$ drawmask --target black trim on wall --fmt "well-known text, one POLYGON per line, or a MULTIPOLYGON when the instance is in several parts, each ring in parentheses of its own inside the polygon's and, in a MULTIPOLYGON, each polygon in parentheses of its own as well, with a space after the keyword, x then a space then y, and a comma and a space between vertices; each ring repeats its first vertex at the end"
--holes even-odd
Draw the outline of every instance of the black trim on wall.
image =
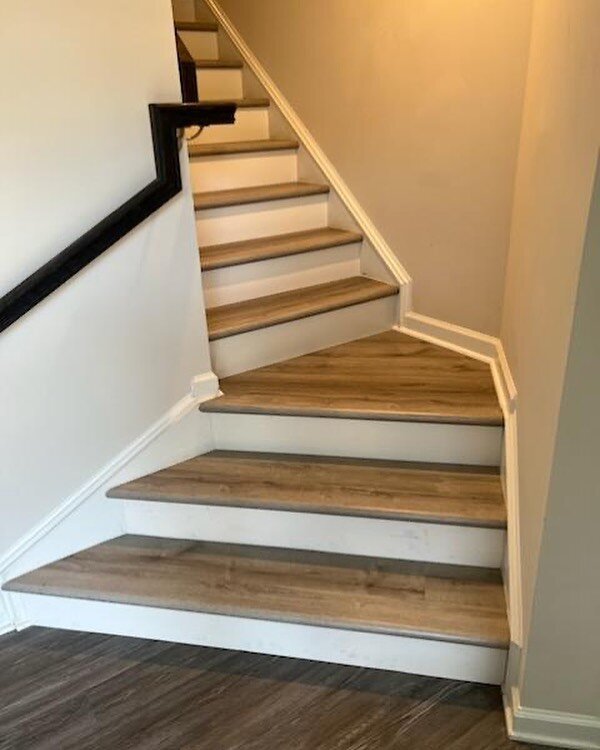
POLYGON ((178 193, 182 188, 177 133, 177 129, 196 125, 231 124, 235 121, 235 105, 188 104, 150 104, 149 108, 157 177, 152 182, 23 281, 0 299, 0 332, 8 327, 100 255, 178 193))

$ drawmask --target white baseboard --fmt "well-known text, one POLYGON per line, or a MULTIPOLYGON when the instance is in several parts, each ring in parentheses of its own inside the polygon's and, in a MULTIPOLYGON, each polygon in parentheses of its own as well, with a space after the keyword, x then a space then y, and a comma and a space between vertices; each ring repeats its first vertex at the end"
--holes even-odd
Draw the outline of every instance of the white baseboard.
POLYGON ((301 143, 340 199, 348 212, 392 274, 400 288, 400 319, 410 306, 412 279, 397 257, 378 230, 341 176, 286 98, 246 43, 238 30, 216 0, 206 0, 206 3, 229 38, 267 93, 269 97, 292 129, 301 143))
POLYGON ((504 691, 504 703, 508 733, 510 738, 518 741, 557 747, 572 748, 579 750, 600 750, 600 717, 596 717, 527 707, 521 705, 518 688, 514 687, 508 691, 504 691))
POLYGON ((493 684, 501 683, 506 657, 505 649, 436 640, 266 620, 125 604, 30 594, 14 594, 30 614, 32 624, 51 627, 121 635, 301 658, 493 684))
MULTIPOLYGON (((214 373, 208 372, 195 377, 192 382, 190 391, 143 433, 112 459, 82 486, 68 497, 6 552, 0 559, 0 583, 33 568, 72 553, 89 545, 98 543, 123 532, 124 524, 121 509, 115 508, 111 513, 107 503, 101 524, 96 523, 97 514, 102 512, 104 498, 98 496, 101 490, 140 454, 151 446, 165 431, 179 422, 202 402, 218 395, 218 380, 214 373), (58 530, 68 526, 72 518, 78 519, 73 529, 69 528, 69 533, 61 535, 66 539, 56 537, 58 530), (81 513, 86 502, 90 511, 80 520, 81 513)), ((9 619, 17 628, 23 624, 23 614, 14 611, 13 595, 3 592, 1 598, 7 610, 9 619)), ((209 421, 205 420, 208 430, 209 421)), ((0 609, 0 624, 2 619, 0 609)))

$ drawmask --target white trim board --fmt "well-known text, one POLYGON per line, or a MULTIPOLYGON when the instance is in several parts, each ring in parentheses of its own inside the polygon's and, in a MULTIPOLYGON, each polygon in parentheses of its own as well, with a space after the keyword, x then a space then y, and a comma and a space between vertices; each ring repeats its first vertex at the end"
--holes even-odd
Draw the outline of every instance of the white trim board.
POLYGON ((531 708, 522 706, 520 702, 520 696, 518 688, 514 687, 509 692, 505 691, 503 696, 508 734, 510 738, 519 741, 557 747, 572 748, 576 750, 600 750, 600 717, 597 717, 531 708))
MULTIPOLYGON (((25 559, 26 555, 44 541, 58 526, 67 522, 86 501, 94 500, 94 495, 169 428, 179 422, 202 402, 215 397, 219 393, 217 375, 209 371, 193 378, 190 391, 136 439, 104 466, 88 481, 69 496, 38 524, 14 544, 0 559, 0 583, 5 581, 29 569, 72 553, 83 547, 105 540, 106 536, 88 529, 88 534, 79 541, 71 539, 68 544, 68 551, 61 545, 55 551, 51 549, 42 551, 41 558, 30 561, 25 559)), ((19 628, 23 619, 22 613, 15 612, 12 605, 14 595, 3 591, 0 599, 5 605, 11 620, 19 628)), ((122 533, 124 525, 121 509, 119 509, 119 517, 113 524, 115 533, 122 533)), ((208 430, 210 424, 206 421, 208 430)))
POLYGON ((369 242, 392 274, 400 288, 400 320, 410 307, 412 279, 395 254, 386 242, 339 173, 286 98, 246 43, 238 30, 216 0, 205 0, 206 4, 217 20, 250 69, 264 88, 272 102, 295 133, 298 139, 321 171, 349 213, 360 228, 369 242))
POLYGON ((336 628, 153 607, 21 593, 14 593, 15 597, 26 609, 35 625, 129 636, 262 653, 398 671, 494 684, 501 683, 506 659, 505 649, 336 628))

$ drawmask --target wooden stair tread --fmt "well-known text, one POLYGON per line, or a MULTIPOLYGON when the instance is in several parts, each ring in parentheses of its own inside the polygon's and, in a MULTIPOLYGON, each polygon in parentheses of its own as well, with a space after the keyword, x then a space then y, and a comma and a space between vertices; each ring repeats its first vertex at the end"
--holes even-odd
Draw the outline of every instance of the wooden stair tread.
POLYGON ((495 570, 280 549, 134 536, 122 536, 33 571, 3 585, 6 590, 289 622, 418 637, 505 648, 509 641, 501 573, 495 570))
POLYGON ((224 395, 201 405, 203 411, 356 418, 457 423, 487 425, 503 425, 503 419, 489 365, 392 329, 386 332, 222 379, 219 384, 224 395))
POLYGON ((294 198, 329 193, 328 185, 302 182, 290 182, 214 191, 198 192, 194 194, 194 205, 197 210, 207 209, 294 198))
POLYGON ((206 103, 212 105, 222 105, 233 104, 238 108, 262 108, 270 106, 270 100, 265 97, 248 97, 236 99, 234 98, 226 99, 214 99, 206 100, 206 103))
POLYGON ((219 68, 234 69, 243 68, 243 63, 237 60, 221 59, 196 59, 194 60, 196 68, 203 69, 219 68))
POLYGON ((188 147, 188 152, 191 157, 213 156, 259 152, 266 152, 284 150, 294 150, 298 149, 299 145, 298 141, 290 139, 268 139, 264 140, 237 141, 231 142, 190 144, 188 147))
POLYGON ((399 289, 388 284, 368 278, 357 276, 270 295, 244 301, 206 309, 209 339, 214 340, 283 323, 397 294, 399 289))
POLYGON ((108 497, 152 501, 252 508, 453 524, 490 528, 506 528, 506 512, 498 469, 395 461, 229 451, 213 451, 116 487, 109 491, 108 497))
POLYGON ((189 31, 212 32, 218 32, 218 25, 216 22, 198 21, 177 21, 175 24, 175 28, 179 31, 189 31))
POLYGON ((317 229, 271 236, 250 240, 207 246, 200 248, 200 258, 202 269, 206 271, 224 267, 298 254, 338 246, 350 244, 363 241, 361 233, 328 227, 317 229))

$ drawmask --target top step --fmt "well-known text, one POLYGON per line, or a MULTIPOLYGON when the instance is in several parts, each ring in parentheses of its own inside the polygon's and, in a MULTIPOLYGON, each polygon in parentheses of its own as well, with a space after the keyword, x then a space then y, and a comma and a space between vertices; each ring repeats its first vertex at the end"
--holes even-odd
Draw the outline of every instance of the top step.
POLYGON ((214 22, 200 21, 176 21, 175 25, 176 31, 186 31, 209 32, 218 32, 218 24, 214 22))

